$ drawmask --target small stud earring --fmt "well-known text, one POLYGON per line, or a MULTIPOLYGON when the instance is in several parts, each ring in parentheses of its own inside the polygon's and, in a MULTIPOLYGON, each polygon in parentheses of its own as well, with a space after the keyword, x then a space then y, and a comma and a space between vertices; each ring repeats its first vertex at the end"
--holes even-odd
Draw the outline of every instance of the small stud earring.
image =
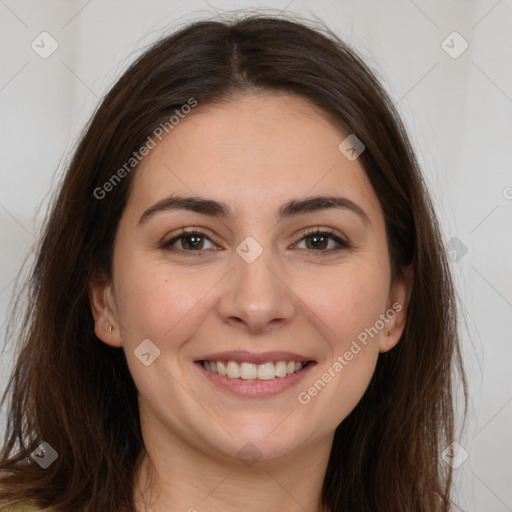
POLYGON ((391 335, 390 334, 389 331, 386 331, 385 334, 387 336, 391 335))
POLYGON ((109 328, 109 333, 112 333, 113 327, 111 324, 109 328))

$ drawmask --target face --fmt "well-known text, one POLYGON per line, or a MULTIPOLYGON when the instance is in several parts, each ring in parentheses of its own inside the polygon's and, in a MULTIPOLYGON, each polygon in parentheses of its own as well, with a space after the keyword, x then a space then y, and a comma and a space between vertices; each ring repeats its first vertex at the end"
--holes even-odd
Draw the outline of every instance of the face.
POLYGON ((106 344, 122 347, 139 393, 141 422, 146 439, 168 439, 219 459, 234 460, 248 451, 263 461, 296 454, 332 436, 335 429, 358 403, 370 382, 379 354, 395 346, 402 332, 407 286, 401 281, 392 282, 383 212, 358 158, 351 161, 337 148, 346 137, 306 100, 286 94, 250 95, 213 107, 200 107, 179 123, 145 159, 137 172, 116 236, 111 279, 90 284, 97 334, 106 344))

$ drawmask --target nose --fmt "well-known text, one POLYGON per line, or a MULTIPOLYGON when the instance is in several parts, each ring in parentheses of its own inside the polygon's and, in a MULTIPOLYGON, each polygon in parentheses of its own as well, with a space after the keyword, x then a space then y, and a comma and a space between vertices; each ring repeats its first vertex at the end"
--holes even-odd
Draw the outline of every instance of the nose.
POLYGON ((281 327, 290 322, 296 314, 296 297, 286 281, 286 277, 275 259, 272 260, 271 251, 265 251, 253 262, 249 263, 236 254, 234 256, 234 266, 228 277, 228 283, 218 303, 218 312, 223 321, 233 326, 255 334, 281 327))

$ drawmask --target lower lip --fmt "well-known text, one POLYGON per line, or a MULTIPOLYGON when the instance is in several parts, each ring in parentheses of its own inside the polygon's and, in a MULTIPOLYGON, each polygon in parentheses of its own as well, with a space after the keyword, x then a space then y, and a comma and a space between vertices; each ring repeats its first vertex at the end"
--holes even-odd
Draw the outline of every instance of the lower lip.
POLYGON ((297 385, 311 370, 317 363, 311 362, 299 372, 282 377, 277 377, 271 380, 246 379, 238 378, 234 379, 206 370, 201 362, 196 362, 195 364, 203 374, 207 378, 213 383, 241 397, 261 397, 277 395, 297 385))

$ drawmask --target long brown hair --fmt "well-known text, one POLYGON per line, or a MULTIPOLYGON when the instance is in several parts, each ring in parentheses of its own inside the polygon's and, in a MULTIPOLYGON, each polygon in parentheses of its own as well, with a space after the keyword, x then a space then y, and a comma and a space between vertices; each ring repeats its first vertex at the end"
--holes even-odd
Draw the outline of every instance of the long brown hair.
POLYGON ((133 483, 139 457, 144 448, 139 421, 136 387, 130 374, 123 351, 106 345, 95 336, 87 286, 98 270, 110 276, 115 233, 127 199, 135 168, 110 188, 107 198, 98 198, 98 191, 147 139, 150 134, 192 98, 201 106, 224 101, 250 91, 288 92, 310 100, 346 133, 355 134, 367 147, 359 158, 379 199, 385 218, 393 277, 401 274, 406 266, 412 266, 414 280, 407 310, 405 330, 396 348, 380 356, 371 383, 359 404, 336 429, 322 494, 324 505, 334 512, 449 511, 452 470, 439 455, 454 439, 454 370, 458 368, 465 401, 466 391, 456 320, 455 292, 437 220, 408 137, 392 101, 369 68, 348 46, 326 28, 275 16, 252 15, 231 20, 194 22, 156 43, 133 63, 104 98, 84 132, 50 208, 27 287, 26 310, 18 328, 9 330, 9 340, 18 347, 16 363, 2 402, 9 398, 7 431, 0 456, 0 501, 24 500, 59 511, 133 511, 133 483), (29 457, 43 440, 58 452, 58 458, 44 470, 29 457))

